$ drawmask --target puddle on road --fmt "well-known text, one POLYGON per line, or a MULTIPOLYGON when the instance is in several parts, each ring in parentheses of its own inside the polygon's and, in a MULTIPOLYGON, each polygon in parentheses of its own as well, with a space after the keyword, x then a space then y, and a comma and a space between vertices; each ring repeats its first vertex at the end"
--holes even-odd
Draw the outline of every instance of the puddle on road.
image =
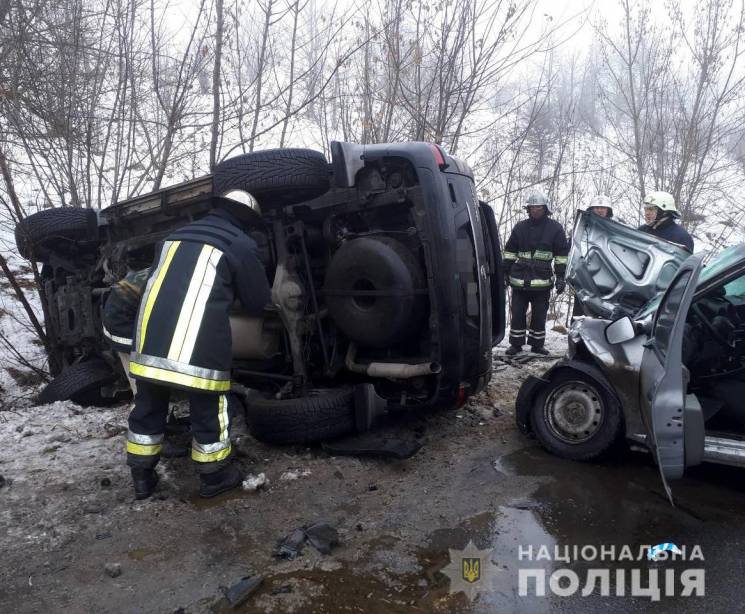
MULTIPOLYGON (((485 512, 466 519, 459 527, 439 529, 432 533, 427 544, 414 552, 419 573, 393 573, 390 567, 380 565, 380 551, 393 552, 397 540, 389 535, 374 539, 366 544, 368 553, 356 562, 327 559, 338 566, 327 571, 316 568, 283 573, 270 573, 259 590, 247 600, 246 604, 233 611, 224 598, 210 605, 210 610, 217 614, 237 611, 246 614, 282 612, 334 613, 339 611, 378 614, 420 612, 450 613, 512 611, 518 601, 517 572, 518 548, 520 544, 552 544, 553 540, 528 510, 502 508, 499 513, 485 512), (441 572, 450 562, 450 549, 462 549, 471 539, 479 549, 494 549, 493 562, 498 568, 491 592, 479 594, 472 603, 463 593, 450 593, 450 579, 441 572)), ((546 599, 518 598, 524 610, 534 613, 549 611, 546 599)))
MULTIPOLYGON (((543 479, 532 496, 507 503, 494 511, 479 512, 454 527, 433 530, 423 547, 406 548, 383 536, 366 543, 356 560, 329 559, 335 566, 269 574, 262 587, 239 612, 365 612, 376 613, 415 612, 545 612, 570 608, 580 612, 645 610, 656 606, 694 612, 706 602, 676 598, 653 604, 647 599, 604 598, 596 593, 583 598, 579 591, 571 598, 518 596, 518 573, 521 568, 544 569, 547 581, 553 569, 570 567, 579 574, 582 589, 588 568, 645 568, 661 564, 681 569, 689 563, 605 562, 566 562, 534 559, 540 547, 545 545, 553 558, 554 546, 616 546, 616 552, 628 544, 636 558, 640 546, 671 542, 691 548, 699 544, 705 556, 706 594, 721 596, 717 604, 734 610, 743 602, 742 578, 745 568, 740 552, 745 545, 745 471, 713 466, 697 468, 684 480, 673 483, 677 507, 672 507, 664 494, 657 470, 647 455, 633 454, 602 463, 576 463, 552 457, 536 446, 528 446, 495 462, 495 480, 501 474, 543 479), (462 593, 450 594, 450 580, 443 572, 450 562, 450 549, 461 550, 472 540, 478 549, 492 549, 491 560, 496 567, 492 591, 479 593, 472 602, 462 593), (381 554, 402 559, 406 573, 396 573, 381 554), (520 560, 519 552, 533 546, 533 560, 520 560)), ((228 612, 225 601, 212 605, 214 612, 228 612)), ((631 589, 626 578, 627 595, 631 589)))
MULTIPOLYGON (((531 511, 502 506, 498 514, 483 513, 468 519, 458 528, 437 530, 431 536, 428 546, 419 552, 419 560, 424 570, 424 575, 433 594, 431 605, 446 606, 445 612, 451 607, 457 612, 495 612, 514 611, 518 599, 525 611, 538 613, 548 611, 545 599, 518 597, 518 573, 519 547, 534 544, 536 548, 542 544, 553 546, 554 540, 535 519, 531 511), (450 550, 463 550, 471 540, 479 550, 492 549, 491 561, 498 569, 493 575, 492 591, 479 594, 473 602, 468 601, 463 593, 450 594, 451 581, 443 572, 450 562, 450 550)), ((551 571, 550 566, 542 562, 535 562, 530 567, 541 568, 551 571)))
MULTIPOLYGON (((659 471, 648 454, 629 453, 601 463, 584 463, 567 461, 551 456, 538 447, 527 447, 504 458, 494 466, 500 471, 515 475, 548 477, 532 496, 534 518, 559 546, 612 546, 618 554, 623 546, 629 546, 636 559, 642 546, 669 542, 685 547, 689 556, 695 546, 699 546, 705 558, 704 562, 675 561, 655 563, 645 561, 580 561, 571 563, 553 562, 556 567, 568 567, 578 572, 580 579, 587 578, 586 570, 591 568, 638 569, 658 568, 661 575, 665 569, 673 568, 680 572, 688 568, 704 567, 706 576, 706 596, 716 595, 724 609, 739 607, 745 594, 741 582, 744 567, 741 554, 745 533, 745 470, 715 465, 704 465, 690 469, 684 479, 671 482, 675 505, 671 505, 663 489, 659 471)), ((700 611, 702 601, 678 598, 666 599, 656 605, 664 610, 673 606, 686 611, 700 611)), ((578 592, 569 603, 589 610, 602 604, 611 605, 614 601, 600 598, 596 595, 582 599, 578 592)), ((615 607, 621 611, 635 603, 625 599, 615 598, 615 607)), ((636 598, 635 605, 647 609, 653 605, 647 598, 636 598)), ((630 582, 627 570, 626 595, 630 595, 630 582)))
MULTIPOLYGON (((486 522, 485 515, 475 517, 458 529, 433 532, 427 559, 422 561, 428 582, 447 590, 450 582, 439 573, 449 562, 449 548, 462 548, 471 538, 478 548, 493 548, 492 560, 499 568, 492 592, 480 594, 473 603, 463 602, 463 611, 478 612, 510 611, 537 612, 566 608, 587 611, 610 607, 612 611, 627 611, 631 606, 647 609, 652 605, 647 598, 628 599, 599 597, 599 586, 593 595, 581 598, 580 593, 568 598, 518 597, 518 572, 520 568, 544 569, 547 580, 553 570, 568 567, 577 571, 582 583, 589 568, 631 569, 674 568, 679 572, 690 567, 704 567, 706 574, 706 595, 718 595, 726 609, 739 608, 745 594, 741 580, 745 567, 741 553, 745 543, 745 470, 708 464, 691 470, 684 479, 672 483, 676 507, 671 506, 664 492, 658 470, 648 455, 631 453, 600 463, 583 463, 566 461, 550 455, 536 446, 528 446, 498 460, 494 469, 506 475, 545 478, 530 498, 511 502, 486 522), (629 545, 636 559, 641 546, 663 543, 670 542, 686 547, 689 555, 695 545, 701 546, 705 562, 593 561, 566 562, 536 559, 540 547, 545 545, 553 560, 555 547, 572 546, 614 546, 617 553, 629 545), (532 546, 533 558, 520 561, 519 552, 532 546)), ((678 598, 657 603, 663 610, 675 603, 680 610, 699 611, 703 602, 678 598)), ((631 594, 630 575, 627 570, 626 595, 631 594)))
POLYGON ((678 539, 684 543, 705 524, 715 522, 742 521, 745 516, 745 470, 709 465, 696 468, 683 480, 671 482, 676 507, 671 506, 664 492, 658 471, 648 455, 633 453, 601 463, 585 463, 566 461, 550 455, 536 447, 527 447, 504 458, 496 466, 498 470, 517 475, 549 477, 533 494, 534 510, 541 524, 559 543, 568 544, 658 543, 678 539))

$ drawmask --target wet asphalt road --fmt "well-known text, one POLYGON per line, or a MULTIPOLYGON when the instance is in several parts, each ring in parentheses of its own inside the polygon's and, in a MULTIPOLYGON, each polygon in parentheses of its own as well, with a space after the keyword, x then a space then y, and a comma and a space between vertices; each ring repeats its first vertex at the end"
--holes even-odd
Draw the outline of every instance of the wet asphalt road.
MULTIPOLYGON (((711 464, 693 469, 685 479, 672 483, 675 506, 665 496, 659 475, 648 454, 628 451, 602 463, 578 463, 557 459, 514 431, 505 436, 517 449, 493 459, 494 480, 522 478, 537 486, 528 496, 510 499, 488 511, 475 512, 456 527, 431 530, 425 543, 412 548, 420 569, 401 574, 393 584, 397 599, 391 600, 391 582, 360 573, 362 565, 346 564, 327 575, 303 571, 300 575, 329 589, 306 611, 403 612, 599 612, 731 612, 744 610, 745 588, 742 549, 745 544, 745 471, 711 464), (445 573, 451 560, 451 549, 461 550, 472 540, 479 550, 488 550, 495 570, 491 589, 480 580, 471 598, 457 591, 445 573), (540 547, 546 546, 554 559, 555 547, 576 546, 612 547, 619 556, 626 545, 633 554, 634 561, 604 562, 537 560, 540 547), (639 558, 642 545, 654 545, 668 541, 685 548, 688 557, 697 545, 705 560, 652 562, 639 558), (679 580, 666 596, 665 572, 673 569, 675 579, 688 568, 704 569, 705 595, 682 597, 679 580), (560 568, 572 569, 580 579, 579 590, 572 596, 550 595, 549 575, 560 568), (531 582, 526 596, 519 595, 518 576, 520 568, 545 569, 546 596, 538 597, 531 582), (611 569, 610 596, 601 595, 599 583, 589 595, 581 595, 590 568, 611 569), (658 570, 660 600, 634 595, 631 570, 639 569, 642 590, 649 586, 649 569, 658 570), (619 598, 615 573, 624 568, 624 596, 619 598), (519 551, 532 547, 534 560, 520 560, 519 551)), ((371 547, 393 550, 395 541, 381 540, 371 547)), ((261 611, 251 605, 244 612, 261 611)), ((218 605, 216 611, 229 611, 218 605)))
MULTIPOLYGON (((504 406, 511 384, 497 382, 489 394, 456 413, 445 411, 391 421, 381 433, 420 440, 424 448, 406 461, 333 457, 317 448, 272 447, 244 438, 238 446, 240 462, 245 473, 267 472, 272 484, 258 494, 239 491, 203 502, 194 495, 197 481, 187 458, 165 460, 158 496, 146 502, 133 502, 120 446, 108 438, 101 440, 110 457, 97 448, 75 483, 50 471, 55 463, 39 466, 27 481, 15 470, 17 482, 0 492, 0 530, 3 563, 0 569, 0 612, 243 612, 247 613, 424 612, 721 612, 741 611, 745 602, 744 565, 745 471, 711 465, 699 467, 673 486, 677 506, 670 506, 650 455, 630 452, 602 463, 574 463, 551 456, 516 431, 510 411, 493 416, 494 405, 504 406), (519 550, 532 546, 536 558, 540 547, 569 546, 629 546, 636 558, 640 546, 671 542, 689 551, 697 544, 705 559, 693 565, 705 569, 705 597, 664 597, 656 603, 645 597, 601 596, 598 585, 592 594, 581 596, 589 568, 632 569, 682 572, 689 563, 633 561, 591 563, 580 560, 567 565, 580 579, 579 591, 569 597, 519 595, 518 578, 521 567, 537 568, 549 575, 567 564, 553 560, 520 561, 519 550), (280 561, 270 555, 276 541, 297 526, 326 520, 339 530, 341 545, 325 556, 308 546, 296 561, 280 561), (451 569, 451 549, 461 550, 471 541, 491 559, 484 571, 496 569, 492 587, 478 581, 471 601, 443 572, 451 569), (221 592, 245 575, 264 575, 264 585, 238 609, 230 609, 221 592), (103 572, 106 563, 120 562, 123 575, 112 579, 103 572), (306 477, 285 481, 280 474, 300 468, 306 477), (81 502, 95 502, 101 510, 89 514, 81 502), (109 475, 111 486, 100 487, 100 475, 109 475)), ((626 593, 632 588, 626 575, 626 593)))
POLYGON ((671 506, 663 490, 657 470, 647 454, 630 452, 600 464, 574 463, 550 456, 536 446, 530 446, 499 459, 495 467, 501 472, 541 477, 544 481, 524 504, 506 508, 488 529, 496 561, 506 561, 510 573, 499 579, 495 591, 483 595, 469 608, 474 612, 519 611, 627 612, 632 611, 699 612, 705 609, 713 612, 742 611, 745 594, 743 551, 745 544, 745 476, 744 470, 707 464, 693 469, 685 479, 671 483, 676 507, 671 506), (532 545, 535 559, 539 547, 566 546, 614 546, 619 556, 623 546, 629 546, 636 559, 641 546, 670 542, 685 548, 689 556, 697 544, 705 560, 652 562, 646 561, 589 562, 582 560, 568 564, 560 561, 520 562, 514 547, 516 542, 522 545, 532 545), (559 568, 572 568, 580 577, 580 590, 572 597, 521 598, 516 596, 515 565, 546 568, 548 593, 548 574, 559 568), (611 579, 611 596, 601 596, 597 584, 593 595, 581 596, 588 568, 626 569, 626 596, 632 591, 629 570, 641 569, 642 587, 648 586, 648 569, 657 569, 661 599, 655 602, 646 597, 616 597, 615 582, 611 579), (676 577, 687 568, 703 568, 705 572, 705 597, 681 597, 679 583, 672 592, 674 597, 665 596, 664 576, 665 570, 674 569, 676 577))

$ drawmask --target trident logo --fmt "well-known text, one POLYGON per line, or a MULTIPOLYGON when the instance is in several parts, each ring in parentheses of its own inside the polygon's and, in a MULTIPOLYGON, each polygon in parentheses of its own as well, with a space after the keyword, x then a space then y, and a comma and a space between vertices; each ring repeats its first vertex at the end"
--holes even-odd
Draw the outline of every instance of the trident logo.
POLYGON ((462 558, 462 577, 466 582, 473 583, 477 582, 480 578, 480 558, 462 558))

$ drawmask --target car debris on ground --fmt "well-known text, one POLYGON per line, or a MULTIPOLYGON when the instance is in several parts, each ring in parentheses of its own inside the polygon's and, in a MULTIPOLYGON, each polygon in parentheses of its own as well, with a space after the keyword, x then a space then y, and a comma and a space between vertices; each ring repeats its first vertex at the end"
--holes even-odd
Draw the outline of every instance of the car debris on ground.
POLYGON ((253 593, 255 593, 264 581, 264 577, 260 575, 255 576, 248 576, 243 578, 233 585, 225 590, 225 597, 232 608, 237 608, 243 604, 253 593))
POLYGON ((321 446, 323 450, 332 455, 339 456, 373 456, 398 459, 408 459, 415 455, 422 447, 422 442, 389 437, 376 433, 366 433, 356 436, 333 440, 328 442, 323 442, 321 446))
POLYGON ((122 568, 120 563, 107 563, 104 568, 105 572, 109 577, 114 578, 119 577, 122 573, 122 568))
POLYGON ((339 544, 339 538, 338 531, 326 522, 319 522, 312 525, 296 528, 287 536, 279 541, 272 554, 278 558, 284 558, 292 560, 302 554, 303 548, 306 541, 324 555, 330 554, 333 548, 339 544))

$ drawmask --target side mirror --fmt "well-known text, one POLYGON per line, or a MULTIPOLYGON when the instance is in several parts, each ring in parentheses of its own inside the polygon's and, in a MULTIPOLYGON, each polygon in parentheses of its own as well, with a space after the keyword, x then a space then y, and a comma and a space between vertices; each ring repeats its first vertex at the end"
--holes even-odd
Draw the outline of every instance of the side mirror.
POLYGON ((633 339, 636 335, 636 331, 633 322, 629 316, 624 317, 614 321, 605 328, 605 333, 606 341, 612 345, 619 344, 633 339))

